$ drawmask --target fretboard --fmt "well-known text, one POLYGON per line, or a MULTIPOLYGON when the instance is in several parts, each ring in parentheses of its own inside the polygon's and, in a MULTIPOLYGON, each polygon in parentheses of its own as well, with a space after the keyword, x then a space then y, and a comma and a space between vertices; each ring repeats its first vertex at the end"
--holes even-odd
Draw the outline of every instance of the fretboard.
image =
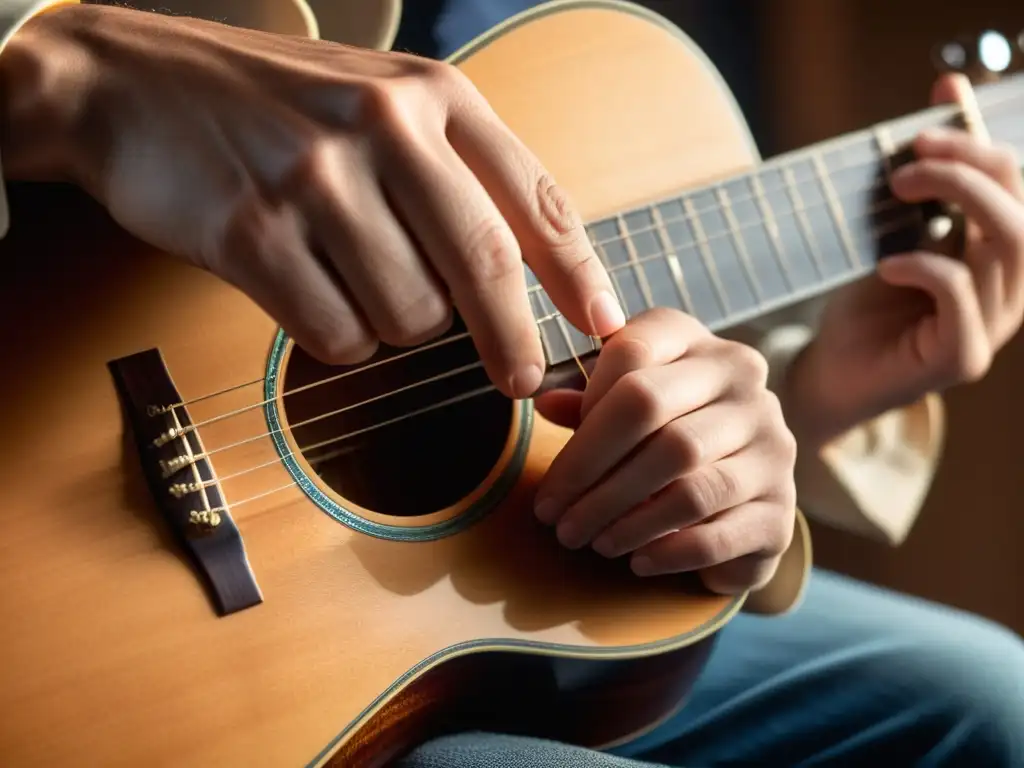
MULTIPOLYGON (((967 119, 959 106, 933 108, 775 158, 754 170, 588 224, 589 237, 608 270, 627 317, 655 307, 673 307, 691 314, 715 331, 748 321, 791 304, 819 295, 868 274, 883 257, 912 249, 920 243, 927 223, 926 207, 903 204, 892 195, 887 179, 891 169, 910 159, 909 143, 923 128, 940 125, 964 126, 967 119)), ((976 89, 984 125, 994 141, 1009 143, 1024 155, 1024 75, 976 89)), ((595 342, 563 319, 529 270, 532 304, 549 364, 554 365, 594 351, 595 342)))

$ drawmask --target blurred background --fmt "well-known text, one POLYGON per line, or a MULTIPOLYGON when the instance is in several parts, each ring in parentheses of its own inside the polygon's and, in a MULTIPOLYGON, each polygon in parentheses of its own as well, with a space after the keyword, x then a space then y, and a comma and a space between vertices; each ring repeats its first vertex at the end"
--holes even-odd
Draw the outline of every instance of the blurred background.
MULTIPOLYGON (((1024 4, 1018 0, 973 0, 969 3, 942 3, 908 0, 640 0, 642 4, 670 18, 692 37, 717 65, 739 101, 763 155, 767 157, 922 108, 937 72, 934 49, 958 38, 976 41, 985 30, 1000 31, 1013 45, 1024 28, 1024 4)), ((1024 598, 1018 594, 1024 583, 1024 442, 1024 338, 1010 342, 984 382, 947 393, 948 427, 944 459, 925 507, 908 540, 896 549, 816 526, 813 532, 817 564, 872 582, 978 612, 1024 633, 1024 598)), ((1024 57, 1015 46, 1011 70, 1024 65, 1024 57)))

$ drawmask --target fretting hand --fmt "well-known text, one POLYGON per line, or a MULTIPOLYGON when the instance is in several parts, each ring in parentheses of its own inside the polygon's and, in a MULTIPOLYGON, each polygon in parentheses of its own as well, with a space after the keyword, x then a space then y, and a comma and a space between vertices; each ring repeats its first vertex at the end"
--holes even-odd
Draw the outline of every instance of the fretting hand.
POLYGON ((10 179, 71 179, 96 197, 122 226, 149 243, 212 271, 252 296, 305 350, 329 363, 355 363, 372 354, 379 340, 404 347, 443 333, 450 323, 452 302, 464 318, 491 379, 507 396, 529 396, 540 383, 544 357, 525 288, 524 257, 566 318, 589 334, 608 335, 624 323, 606 273, 589 244, 578 216, 536 158, 508 130, 469 81, 451 66, 408 55, 384 53, 116 7, 81 5, 58 8, 30 21, 14 38, 3 56, 5 171, 10 179))
POLYGON ((560 542, 573 549, 589 545, 608 558, 631 553, 633 570, 644 575, 696 570, 711 590, 729 594, 764 585, 774 572, 793 535, 795 508, 794 478, 795 442, 783 419, 778 399, 766 388, 767 366, 763 358, 749 347, 714 336, 689 315, 669 310, 652 310, 632 320, 603 347, 585 392, 555 390, 536 398, 541 414, 576 431, 550 468, 537 493, 537 515, 543 522, 555 525, 560 542))
MULTIPOLYGON (((913 204, 935 199, 958 205, 968 220, 963 260, 925 252, 890 257, 882 263, 876 275, 839 291, 828 303, 817 338, 799 356, 788 373, 783 396, 787 416, 803 447, 819 446, 855 425, 893 408, 908 404, 929 392, 980 379, 986 374, 995 355, 1019 330, 1024 312, 1024 187, 1019 160, 1010 148, 984 144, 967 132, 942 129, 923 133, 915 143, 917 159, 896 171, 891 182, 894 195, 913 204)), ((958 89, 971 87, 963 76, 943 76, 932 91, 934 102, 956 102, 958 89)))

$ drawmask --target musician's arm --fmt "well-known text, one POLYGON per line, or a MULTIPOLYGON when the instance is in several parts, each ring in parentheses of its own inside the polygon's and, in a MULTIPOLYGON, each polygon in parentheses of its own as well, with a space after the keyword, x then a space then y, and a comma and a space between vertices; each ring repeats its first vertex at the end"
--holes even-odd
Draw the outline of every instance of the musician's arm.
MULTIPOLYGON (((918 515, 933 480, 943 442, 944 408, 940 397, 932 393, 911 406, 890 411, 843 434, 818 451, 799 451, 796 470, 797 493, 802 512, 815 521, 896 546, 902 543, 918 515)), ((805 520, 799 518, 793 543, 773 581, 748 601, 747 610, 777 614, 796 606, 811 565, 810 542, 805 520)), ((790 363, 814 335, 808 324, 780 325, 766 332, 745 329, 737 335, 758 347, 768 360, 771 373, 770 386, 779 393, 790 363)))
MULTIPOLYGON (((0 123, 0 209, 0 240, 6 235, 9 228, 9 213, 5 182, 19 175, 17 167, 22 159, 19 155, 32 149, 19 145, 18 134, 37 132, 34 127, 15 124, 26 111, 36 111, 35 96, 26 97, 33 87, 46 77, 45 59, 32 61, 8 52, 12 39, 28 21, 47 10, 62 5, 77 4, 79 0, 0 0, 0 113, 3 117, 0 123), (21 86, 27 86, 29 90, 25 91, 21 86)), ((37 116, 33 116, 29 121, 35 121, 37 116)))

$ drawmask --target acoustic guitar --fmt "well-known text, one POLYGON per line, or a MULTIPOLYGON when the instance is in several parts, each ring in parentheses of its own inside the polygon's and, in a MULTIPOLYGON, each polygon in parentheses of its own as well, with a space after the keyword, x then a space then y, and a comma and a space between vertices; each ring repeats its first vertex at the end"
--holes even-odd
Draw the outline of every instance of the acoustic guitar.
MULTIPOLYGON (((139 244, 73 189, 31 186, 13 191, 13 232, 0 246, 5 374, 0 380, 0 430, 7 442, 0 468, 0 763, 6 766, 382 766, 415 743, 447 731, 480 728, 526 733, 592 746, 612 745, 651 727, 679 706, 721 628, 740 610, 745 598, 713 596, 687 576, 639 579, 622 562, 564 550, 531 513, 532 491, 569 433, 492 390, 462 326, 416 349, 385 349, 363 366, 327 369, 296 348, 252 302, 221 281, 139 244)), ((885 180, 907 140, 928 124, 965 125, 1022 146, 1024 86, 1014 78, 980 89, 976 108, 938 107, 762 163, 730 92, 700 49, 664 19, 630 4, 591 1, 550 4, 514 18, 458 52, 453 59, 574 197, 630 315, 658 304, 681 308, 721 330, 868 274, 880 257, 909 248, 930 231, 934 210, 895 202, 885 180)), ((592 354, 594 343, 564 322, 532 278, 530 297, 552 371, 592 354)))

